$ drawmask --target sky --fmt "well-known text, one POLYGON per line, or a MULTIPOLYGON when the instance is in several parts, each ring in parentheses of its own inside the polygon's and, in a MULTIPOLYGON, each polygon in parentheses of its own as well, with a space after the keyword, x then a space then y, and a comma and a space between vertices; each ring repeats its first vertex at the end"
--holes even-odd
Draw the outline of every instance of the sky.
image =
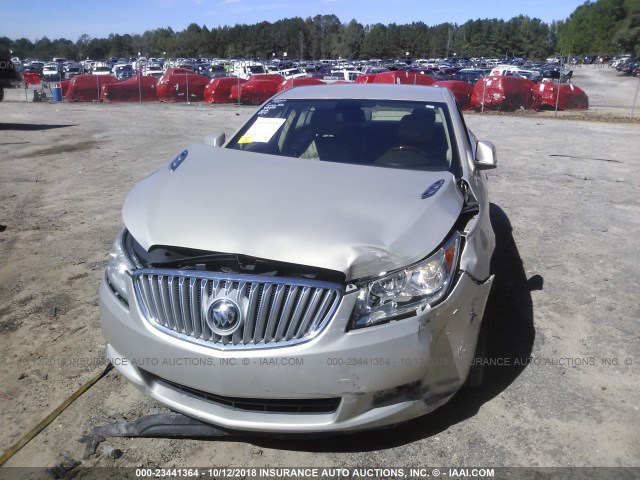
POLYGON ((403 24, 420 21, 432 25, 448 22, 461 24, 471 19, 484 18, 501 18, 506 20, 521 14, 548 22, 566 19, 584 0, 426 0, 299 0, 295 1, 275 0, 108 0, 99 2, 95 0, 29 0, 25 1, 1 0, 0 35, 11 39, 26 38, 34 41, 45 36, 50 39, 65 38, 75 42, 83 33, 93 37, 107 37, 110 33, 133 34, 168 26, 177 31, 182 30, 192 23, 211 28, 242 23, 249 24, 295 17, 308 18, 316 15, 335 14, 344 24, 354 19, 363 24, 389 23, 403 24))

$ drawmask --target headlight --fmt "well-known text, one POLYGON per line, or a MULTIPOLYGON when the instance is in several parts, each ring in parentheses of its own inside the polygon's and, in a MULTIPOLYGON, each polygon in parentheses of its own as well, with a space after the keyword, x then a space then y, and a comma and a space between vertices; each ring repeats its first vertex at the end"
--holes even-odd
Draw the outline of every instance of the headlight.
POLYGON ((128 302, 127 293, 127 274, 129 274, 136 268, 124 249, 124 241, 126 233, 124 228, 118 235, 114 243, 111 253, 110 253, 106 271, 107 280, 111 286, 121 298, 128 302))
POLYGON ((448 290, 457 267, 460 243, 460 235, 456 232, 435 254, 415 265, 391 273, 373 281, 361 285, 353 316, 352 327, 357 328, 370 326, 411 315, 421 308, 435 305, 443 299, 448 290))

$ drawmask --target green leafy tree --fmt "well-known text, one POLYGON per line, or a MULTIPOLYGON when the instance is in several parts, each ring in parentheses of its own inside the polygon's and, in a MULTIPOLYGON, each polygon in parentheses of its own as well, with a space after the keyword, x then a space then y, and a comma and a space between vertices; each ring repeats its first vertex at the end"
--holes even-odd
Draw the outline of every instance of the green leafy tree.
POLYGON ((386 58, 391 56, 392 54, 391 50, 387 42, 387 27, 379 22, 369 28, 364 38, 362 46, 363 56, 366 58, 386 58))
POLYGON ((640 54, 640 0, 599 0, 586 2, 575 10, 568 19, 546 23, 539 19, 521 15, 508 20, 496 19, 480 19, 470 20, 461 25, 446 23, 430 26, 421 20, 410 24, 380 23, 364 26, 355 19, 344 25, 336 15, 318 15, 304 19, 298 17, 249 25, 220 26, 212 29, 192 23, 182 31, 160 28, 139 34, 112 34, 105 38, 93 38, 84 33, 75 43, 65 39, 50 40, 47 36, 37 40, 0 38, 0 43, 22 57, 32 56, 46 58, 57 56, 76 58, 81 54, 83 58, 130 57, 140 53, 145 56, 188 57, 210 56, 231 58, 237 57, 281 58, 286 51, 289 58, 313 59, 328 58, 404 58, 407 51, 412 58, 456 56, 496 57, 516 55, 531 58, 542 58, 560 52, 581 54, 618 51, 640 54))
POLYGON ((595 2, 586 2, 575 10, 570 16, 559 33, 558 40, 558 45, 561 51, 582 54, 617 51, 619 47, 616 43, 620 29, 630 26, 629 17, 638 3, 638 0, 599 0, 595 2))
POLYGON ((344 58, 360 58, 362 50, 362 47, 365 36, 364 26, 356 21, 354 18, 344 27, 344 32, 341 53, 344 58))

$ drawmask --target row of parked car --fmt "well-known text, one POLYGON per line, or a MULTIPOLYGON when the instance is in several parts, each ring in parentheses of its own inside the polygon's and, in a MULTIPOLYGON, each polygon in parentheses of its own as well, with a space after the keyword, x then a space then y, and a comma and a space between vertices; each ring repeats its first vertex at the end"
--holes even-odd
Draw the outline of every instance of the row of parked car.
POLYGON ((636 76, 640 76, 640 58, 634 57, 631 55, 627 54, 618 56, 608 55, 589 55, 582 57, 574 57, 569 60, 570 65, 577 65, 581 64, 586 65, 592 64, 605 66, 606 65, 610 68, 614 68, 619 72, 623 74, 636 76))
POLYGON ((637 58, 629 56, 625 56, 611 63, 611 67, 616 69, 619 72, 623 74, 635 76, 640 76, 640 58, 637 58))
MULTIPOLYGON (((347 83, 343 80, 323 79, 309 76, 285 79, 281 74, 255 74, 246 79, 235 77, 223 77, 210 79, 186 69, 169 68, 160 79, 145 75, 141 75, 121 81, 112 76, 83 75, 56 84, 62 91, 62 95, 67 101, 134 102, 150 101, 175 102, 237 103, 259 105, 281 90, 302 86, 347 83)), ((528 110, 557 109, 561 110, 589 108, 587 94, 572 83, 560 83, 547 80, 537 83, 517 75, 495 74, 485 76, 474 84, 459 80, 440 80, 420 72, 406 70, 362 74, 355 79, 354 84, 383 84, 436 86, 449 89, 454 95, 461 109, 512 111, 523 109, 528 110)))
POLYGON ((286 60, 187 58, 114 58, 78 62, 57 58, 50 62, 27 59, 22 65, 23 71, 37 73, 46 81, 58 81, 67 80, 79 74, 110 75, 122 80, 140 74, 158 78, 169 68, 181 68, 209 78, 235 76, 247 79, 250 75, 277 73, 287 78, 309 76, 337 80, 354 81, 359 75, 392 71, 412 71, 432 76, 439 80, 462 80, 474 84, 482 77, 499 69, 504 70, 498 74, 525 78, 537 82, 547 78, 564 82, 570 81, 572 72, 562 66, 564 59, 555 57, 542 61, 526 61, 521 58, 460 58, 396 59, 344 60, 326 59, 313 61, 292 59, 286 60))
MULTIPOLYGON (((83 66, 80 63, 71 61, 55 61, 53 62, 49 62, 41 66, 42 70, 39 72, 44 79, 51 80, 60 80, 73 78, 75 76, 85 73, 83 66)), ((27 68, 24 71, 38 72, 40 66, 38 61, 34 67, 33 63, 27 68)))

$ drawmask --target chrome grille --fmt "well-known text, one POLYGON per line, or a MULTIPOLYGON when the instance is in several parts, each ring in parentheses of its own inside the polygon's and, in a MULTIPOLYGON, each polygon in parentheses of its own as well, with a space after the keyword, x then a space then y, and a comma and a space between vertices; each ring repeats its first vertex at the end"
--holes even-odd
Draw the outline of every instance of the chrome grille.
POLYGON ((157 269, 139 269, 134 274, 134 285, 137 302, 147 320, 155 327, 174 337, 220 349, 249 349, 285 346, 308 341, 319 333, 327 324, 337 308, 342 290, 340 285, 326 282, 299 279, 205 272, 193 272, 157 269), (219 335, 211 329, 209 307, 218 299, 228 299, 237 305, 242 319, 236 330, 227 335, 219 335))

